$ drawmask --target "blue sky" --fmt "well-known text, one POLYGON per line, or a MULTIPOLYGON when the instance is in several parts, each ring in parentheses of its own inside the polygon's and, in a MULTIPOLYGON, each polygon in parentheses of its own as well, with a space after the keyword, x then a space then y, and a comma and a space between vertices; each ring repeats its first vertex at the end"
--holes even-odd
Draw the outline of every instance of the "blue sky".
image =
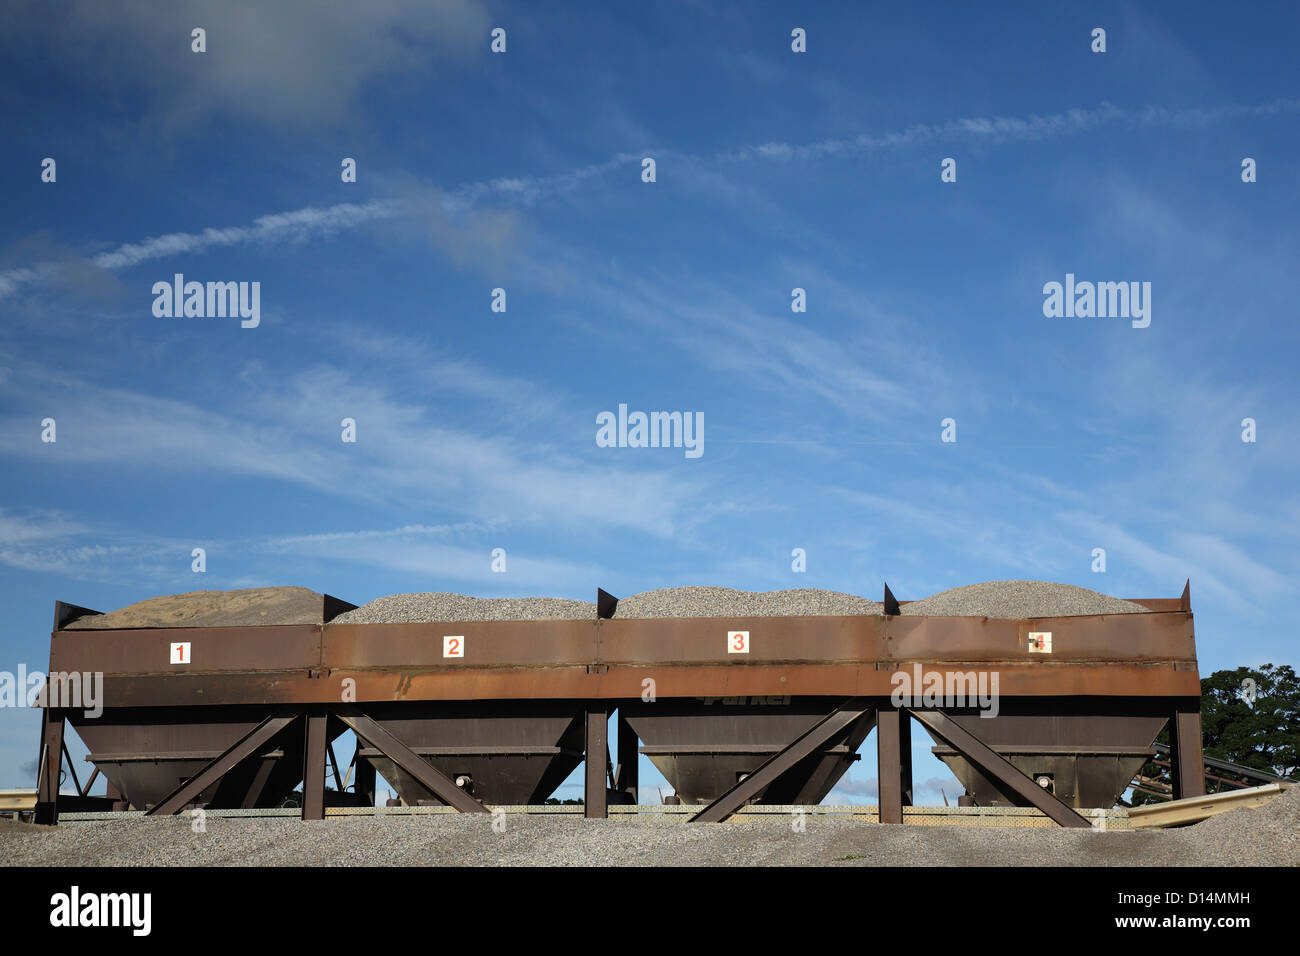
MULTIPOLYGON (((980 579, 1053 578, 1121 596, 1175 596, 1190 577, 1202 670, 1295 660, 1297 477, 1295 276, 1300 104, 1293 58, 1300 28, 1294 5, 1019 4, 989 14, 954 4, 890 10, 858 4, 545 4, 396 0, 324 10, 306 2, 19 2, 0 11, 0 197, 0 669, 43 668, 54 599, 107 610, 165 592, 297 583, 356 602, 416 589, 577 598, 702 582, 749 589, 820 586, 879 598, 882 579, 904 600, 980 579), (152 286, 178 273, 193 281, 260 281, 262 320, 154 317, 152 286), (705 450, 596 447, 596 415, 628 408, 704 412, 705 450), (1151 322, 1043 316, 1043 283, 1078 280, 1151 282, 1151 322), (190 572, 191 548, 207 549, 207 573, 190 572), (192 27, 207 29, 207 53, 190 52, 192 27), (489 52, 492 28, 506 29, 506 53, 489 52), (339 440, 343 417, 357 421, 357 443, 339 440), (792 28, 807 30, 807 53, 791 52, 792 28), (341 182, 342 158, 357 160, 357 183, 341 182), (1257 160, 1258 182, 1242 183, 1242 158, 1257 160), (41 182, 42 158, 57 160, 57 182, 41 182), (1105 54, 1090 51, 1093 27, 1107 30, 1105 54), (940 442, 942 419, 957 421, 957 442, 940 442), (508 573, 490 571, 496 547, 507 549, 508 573), (794 547, 807 550, 807 573, 790 570, 794 547), (492 289, 506 289, 507 312, 490 311, 492 289), (57 443, 40 441, 45 417, 57 420, 57 443), (957 182, 939 181, 945 157, 956 159, 957 182), (656 182, 641 181, 642 157, 656 159, 656 182), (807 312, 791 312, 793 288, 806 289, 807 312), (1093 548, 1106 549, 1107 572, 1091 571, 1093 548), (1240 440, 1245 417, 1257 421, 1257 442, 1240 440)), ((0 710, 0 786, 28 785, 38 725, 33 711, 0 710)), ((869 799, 875 737, 837 799, 869 799)), ((952 780, 927 756, 919 780, 952 780)))

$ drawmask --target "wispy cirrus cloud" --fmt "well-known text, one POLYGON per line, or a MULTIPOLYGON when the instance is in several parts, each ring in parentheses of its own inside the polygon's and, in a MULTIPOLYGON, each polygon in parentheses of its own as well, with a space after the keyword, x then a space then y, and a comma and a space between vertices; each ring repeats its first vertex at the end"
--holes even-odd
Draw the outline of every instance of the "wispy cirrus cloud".
MULTIPOLYGON (((0 456, 7 459, 242 476, 289 483, 342 498, 379 504, 438 508, 476 521, 508 512, 518 521, 572 522, 633 529, 659 537, 670 536, 709 512, 704 480, 685 472, 680 458, 608 464, 597 456, 594 419, 585 412, 560 412, 548 429, 558 435, 590 434, 590 444, 566 440, 564 452, 539 432, 536 418, 522 423, 516 434, 485 426, 478 415, 452 400, 432 406, 395 397, 424 391, 419 382, 398 381, 398 369, 371 377, 365 370, 318 365, 286 379, 250 369, 247 399, 234 398, 220 406, 101 385, 77 374, 21 364, 0 387, 0 394, 15 411, 0 420, 0 456), (42 419, 31 402, 42 401, 59 423, 58 443, 44 444, 31 426, 42 419), (344 415, 358 422, 358 444, 341 443, 339 424, 344 415)), ((474 382, 472 365, 461 360, 443 385, 461 389, 471 399, 502 381, 492 374, 486 384, 474 382)))
MULTIPOLYGON (((176 232, 126 243, 86 258, 96 269, 117 270, 182 254, 195 254, 223 246, 293 244, 330 236, 384 220, 430 217, 432 242, 454 256, 467 240, 494 249, 512 226, 507 219, 458 227, 453 218, 486 201, 528 206, 600 180, 614 172, 636 166, 644 153, 624 153, 599 162, 549 175, 523 174, 464 184, 447 190, 430 187, 406 191, 402 197, 283 211, 262 216, 245 226, 208 227, 194 232, 176 232)), ((1151 106, 1130 110, 1107 103, 1092 109, 1075 109, 1048 115, 969 117, 805 144, 773 142, 740 146, 705 155, 662 149, 653 151, 661 157, 675 156, 699 168, 706 165, 758 161, 812 161, 959 139, 991 144, 1040 141, 1076 135, 1108 125, 1123 125, 1137 129, 1200 128, 1235 119, 1273 117, 1300 111, 1300 99, 1280 99, 1265 104, 1175 108, 1151 106)), ((0 299, 27 285, 57 278, 67 264, 47 262, 0 271, 0 299)))

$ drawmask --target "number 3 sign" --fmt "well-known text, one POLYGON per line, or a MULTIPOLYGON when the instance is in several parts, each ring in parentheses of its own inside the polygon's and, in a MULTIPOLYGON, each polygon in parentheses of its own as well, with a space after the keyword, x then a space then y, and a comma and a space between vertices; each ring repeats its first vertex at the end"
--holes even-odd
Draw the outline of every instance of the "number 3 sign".
POLYGON ((749 653, 750 649, 750 635, 749 631, 729 631, 727 634, 727 645, 728 653, 749 653))

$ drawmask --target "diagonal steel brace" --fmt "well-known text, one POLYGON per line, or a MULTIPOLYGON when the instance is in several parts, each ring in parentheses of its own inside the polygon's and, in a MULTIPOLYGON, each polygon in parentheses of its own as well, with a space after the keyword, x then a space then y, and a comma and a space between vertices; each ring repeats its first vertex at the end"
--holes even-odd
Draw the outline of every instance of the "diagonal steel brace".
POLYGON ((487 808, 429 762, 419 756, 379 723, 352 705, 336 711, 337 716, 360 737, 377 749, 443 801, 462 812, 488 812, 487 808))
POLYGON ((869 697, 850 698, 836 710, 819 721, 783 749, 770 757, 756 769, 690 818, 688 822, 721 822, 728 817, 792 767, 859 720, 872 712, 874 705, 869 697))
POLYGON ((908 709, 909 713, 927 727, 937 736, 985 772, 994 777, 1060 825, 1073 828, 1091 828, 1091 823, 1053 794, 1041 787, 1012 764, 981 741, 941 710, 908 709))

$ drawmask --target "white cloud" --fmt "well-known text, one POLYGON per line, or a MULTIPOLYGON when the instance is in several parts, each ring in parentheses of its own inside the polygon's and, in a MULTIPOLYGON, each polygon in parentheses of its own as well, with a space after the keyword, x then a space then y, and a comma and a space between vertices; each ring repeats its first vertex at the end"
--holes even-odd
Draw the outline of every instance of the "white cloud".
POLYGON ((362 96, 367 82, 383 74, 434 75, 449 62, 462 63, 487 52, 489 15, 479 0, 369 0, 361 5, 294 0, 222 0, 175 0, 161 5, 150 0, 56 0, 9 4, 0 26, 30 47, 48 31, 52 65, 71 73, 70 82, 144 91, 155 100, 165 121, 174 126, 200 122, 213 113, 247 118, 276 127, 312 125, 338 120, 362 96), (197 26, 207 31, 207 53, 191 52, 191 30, 197 26))

